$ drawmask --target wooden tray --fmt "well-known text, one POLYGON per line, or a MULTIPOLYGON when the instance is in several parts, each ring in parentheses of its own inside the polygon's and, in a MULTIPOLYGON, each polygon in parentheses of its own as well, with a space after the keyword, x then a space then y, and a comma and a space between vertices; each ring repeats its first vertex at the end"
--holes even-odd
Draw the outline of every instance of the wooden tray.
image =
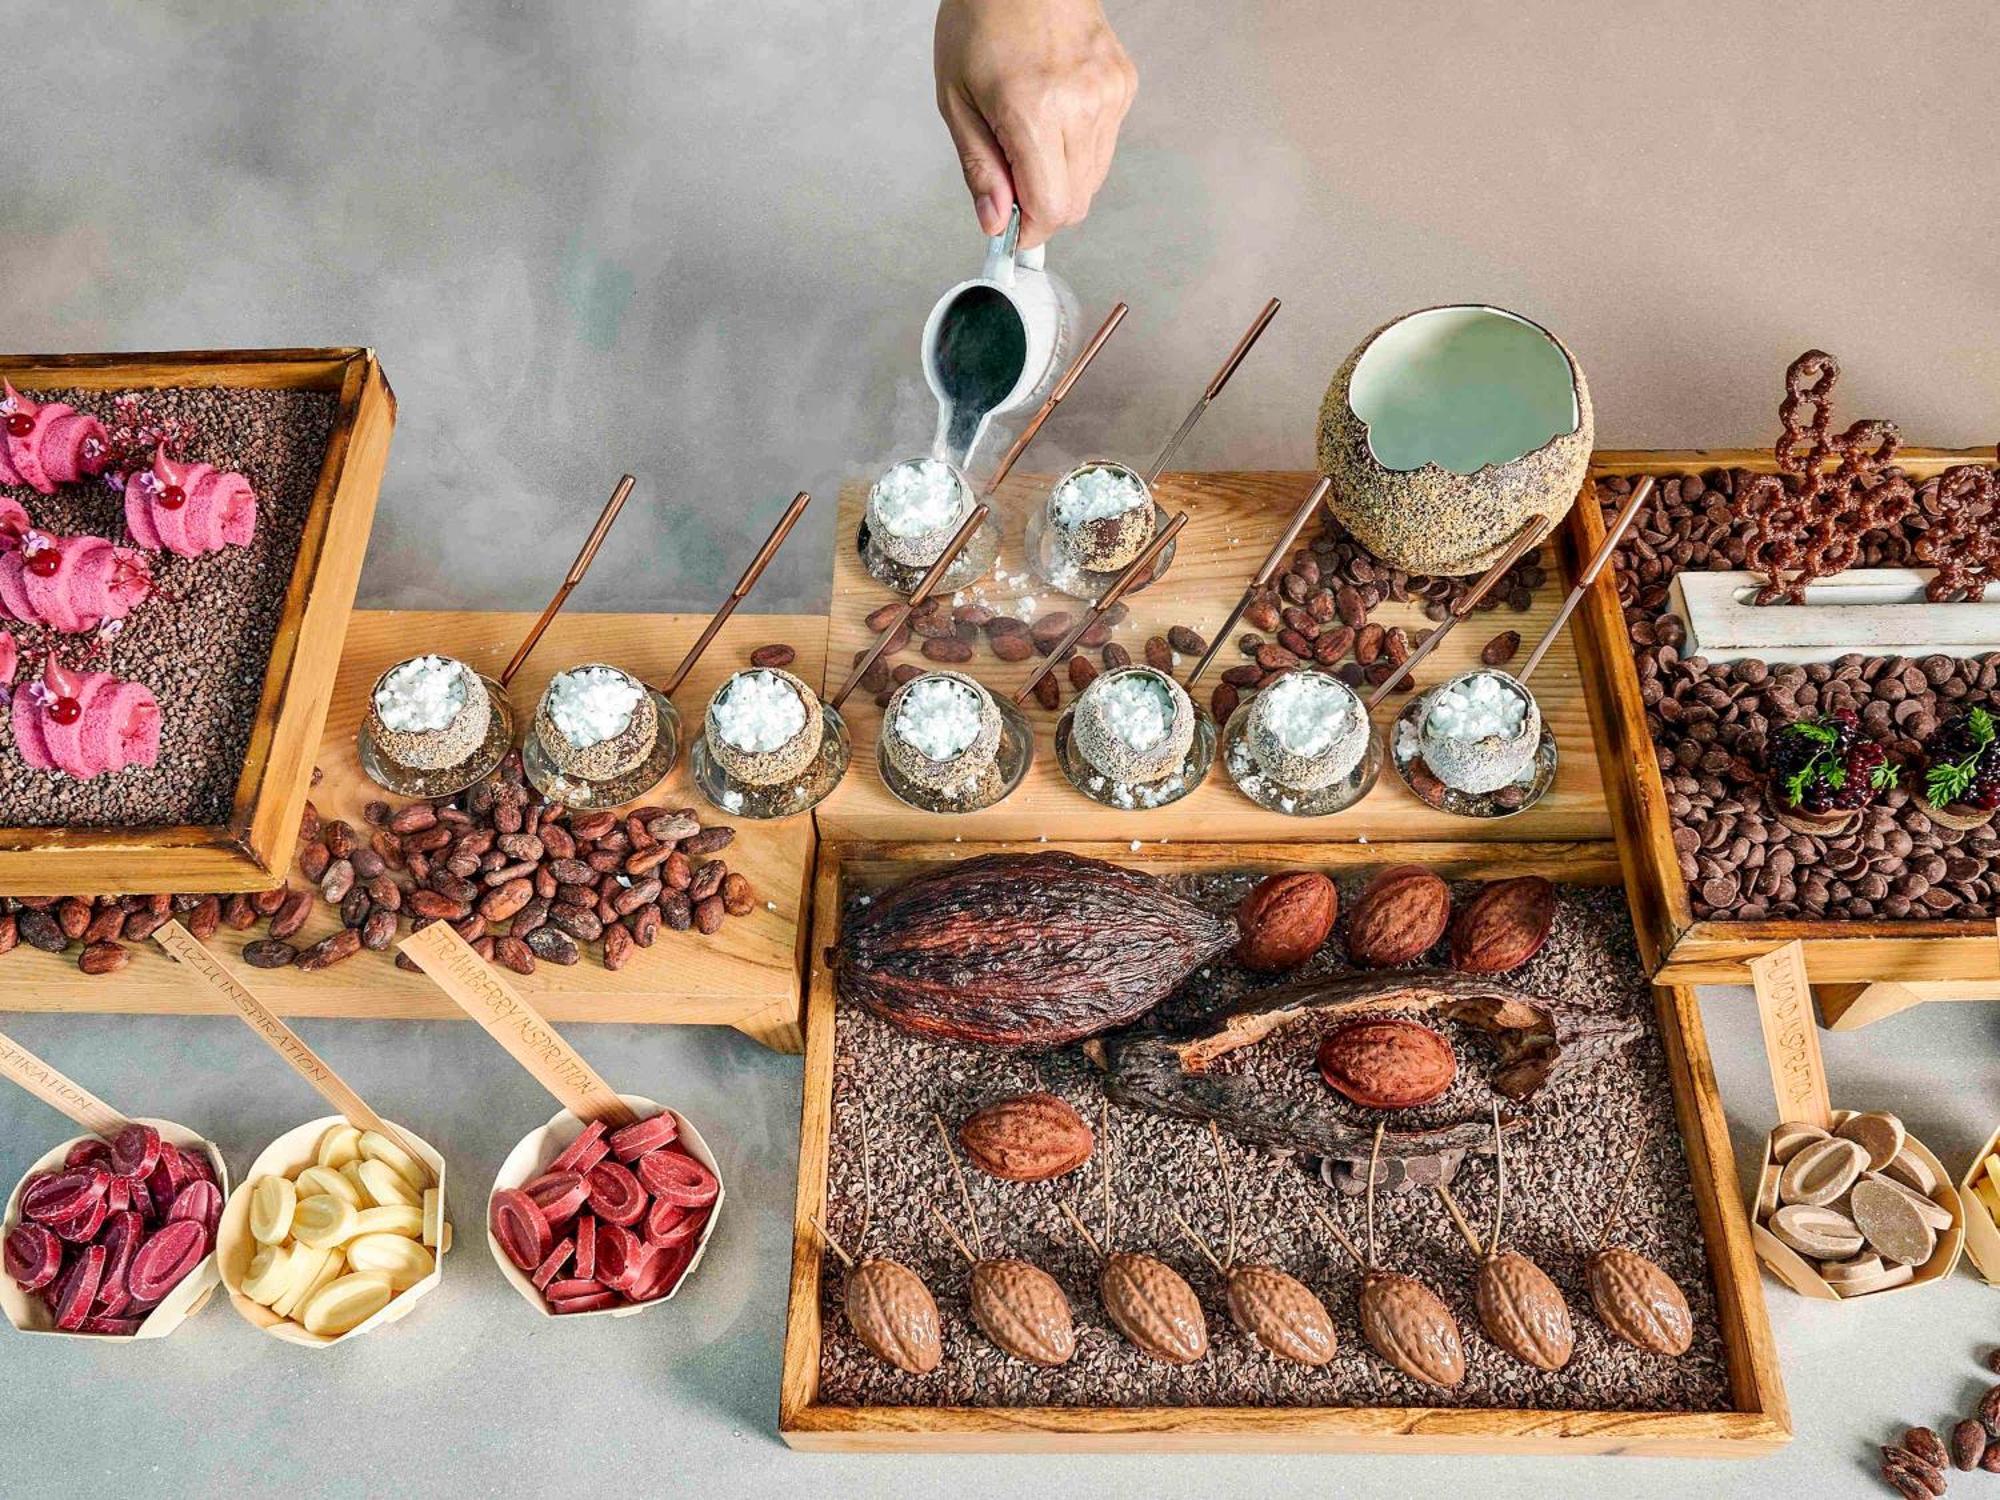
POLYGON ((194 888, 217 892, 261 889, 291 864, 312 761, 360 572, 395 417, 395 399, 371 349, 314 349, 0 357, 0 373, 27 390, 73 387, 108 389, 207 386, 336 392, 339 406, 277 629, 243 769, 226 823, 110 829, 0 829, 0 894, 88 894, 113 889, 130 894, 194 888))
MULTIPOLYGON (((803 915, 816 838, 809 816, 768 823, 734 821, 738 836, 721 857, 750 879, 762 904, 746 916, 728 919, 716 936, 663 931, 657 944, 614 973, 589 955, 573 967, 539 964, 535 975, 513 979, 550 1020, 728 1024, 780 1050, 799 1051, 798 1011, 803 915)), ((393 663, 425 650, 443 651, 496 678, 535 617, 525 613, 356 612, 348 635, 317 760, 325 777, 311 795, 322 816, 363 826, 363 806, 383 794, 360 773, 355 737, 373 682, 393 663)), ((139 1012, 211 1012, 221 1004, 149 943, 133 945, 132 963, 116 976, 93 979, 78 972, 74 953, 58 956, 23 947, 0 959, 10 1009, 139 1012)), ((702 616, 568 613, 558 617, 509 691, 524 726, 549 676, 582 660, 603 659, 654 680, 665 677, 706 622, 702 616)), ((422 975, 398 969, 387 954, 362 953, 322 974, 285 969, 256 974, 257 993, 283 1015, 462 1020, 464 1014, 422 975)), ((709 695, 758 645, 781 640, 797 648, 799 670, 815 679, 822 667, 824 621, 817 617, 737 615, 726 625, 677 696, 685 727, 697 727, 709 695)), ((679 765, 648 802, 699 806, 705 819, 730 822, 705 805, 690 784, 684 745, 679 765)), ((335 910, 321 903, 300 941, 312 941, 338 925, 335 910)), ((215 941, 232 962, 243 938, 225 931, 215 941)), ((201 888, 186 878, 175 889, 201 888)))
MULTIPOLYGON (((1725 1120, 1693 991, 1657 989, 1658 1013, 1690 1175, 1724 1328, 1734 1410, 1714 1414, 1403 1408, 950 1408, 829 1405, 818 1402, 824 1252, 812 1219, 826 1210, 832 1106, 835 986, 825 953, 838 939, 843 877, 869 875, 1016 846, 827 843, 818 861, 792 1278, 781 1391, 780 1434, 794 1448, 818 1451, 1291 1451, 1627 1453, 1751 1457, 1771 1452, 1789 1441, 1792 1429, 1725 1120)), ((1614 883, 1619 877, 1614 851, 1607 844, 1451 843, 1399 846, 1393 859, 1422 861, 1451 878, 1543 873, 1572 883, 1614 883)), ((1172 845, 1133 855, 1122 845, 1064 843, 1077 851, 1160 873, 1208 867, 1353 867, 1381 863, 1384 856, 1351 844, 1220 843, 1198 848, 1172 845)))
MULTIPOLYGON (((1804 941, 1812 981, 1849 983, 1836 1000, 1854 1001, 1873 980, 2000 982, 2000 956, 1993 921, 1696 920, 1673 846, 1664 786, 1646 723, 1633 656, 1611 569, 1605 570, 1572 621, 1609 802, 1642 951, 1663 984, 1745 983, 1750 960, 1794 938, 1804 941)), ((1597 475, 1669 475, 1720 467, 1774 471, 1770 450, 1602 451, 1593 458, 1592 477, 1563 530, 1569 562, 1593 551, 1605 532, 1594 483, 1597 475)), ((1959 463, 1993 463, 1993 448, 1973 450, 1902 449, 1896 462, 1914 477, 1927 477, 1959 463)))
MULTIPOLYGON (((1052 737, 1057 716, 1029 702, 1025 710, 1038 733, 1035 759, 1022 786, 996 807, 967 815, 939 815, 911 809, 887 791, 877 770, 876 745, 882 711, 858 688, 843 710, 853 733, 854 765, 844 783, 818 810, 819 825, 828 839, 1034 839, 1045 833, 1069 839, 1131 840, 1480 839, 1609 839, 1610 828, 1573 650, 1559 641, 1533 683, 1544 715, 1557 737, 1561 760, 1556 783, 1538 805, 1511 818, 1488 821, 1462 819, 1432 809, 1409 793, 1386 762, 1376 787, 1358 805, 1328 819, 1295 818, 1265 810, 1242 796, 1219 763, 1198 790, 1168 807, 1137 812, 1106 808, 1072 788, 1056 763, 1052 737)), ((1167 578, 1127 598, 1132 612, 1113 637, 1139 658, 1146 638, 1183 623, 1206 635, 1215 632, 1314 480, 1309 473, 1168 474, 1157 490, 1167 512, 1190 511, 1167 578)), ((839 688, 857 652, 871 641, 866 615, 894 597, 867 573, 854 544, 867 488, 852 485, 842 492, 836 528, 826 692, 839 688)), ((1008 581, 990 575, 958 595, 1025 618, 1088 607, 1043 585, 1027 571, 1022 540, 1026 515, 1046 498, 1050 476, 1010 478, 993 503, 1002 537, 999 565, 1008 581)), ((1419 685, 1429 687, 1475 664, 1481 647, 1502 629, 1517 629, 1531 644, 1560 604, 1561 590, 1553 575, 1525 614, 1504 607, 1472 616, 1418 671, 1419 685)), ((1013 693, 1025 679, 1029 665, 1000 662, 982 639, 965 669, 997 693, 1013 693)), ((1385 625, 1427 626, 1419 605, 1384 602, 1371 618, 1385 625)), ((1223 670, 1244 660, 1232 643, 1225 646, 1195 694, 1204 707, 1223 670)), ((1390 724, 1410 697, 1397 694, 1374 715, 1378 728, 1390 724)), ((929 666, 914 644, 894 661, 929 666)), ((1076 697, 1065 672, 1058 671, 1064 706, 1076 697)))

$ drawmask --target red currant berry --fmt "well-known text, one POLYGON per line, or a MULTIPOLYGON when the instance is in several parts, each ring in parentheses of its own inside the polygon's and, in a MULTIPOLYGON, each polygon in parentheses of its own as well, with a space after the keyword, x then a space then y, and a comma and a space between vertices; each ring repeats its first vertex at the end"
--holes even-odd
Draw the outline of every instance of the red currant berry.
POLYGON ((27 569, 36 576, 51 577, 59 571, 61 564, 61 555, 58 548, 49 545, 31 553, 26 560, 27 569))
POLYGON ((184 488, 180 485, 170 484, 163 487, 158 494, 157 503, 162 509, 173 510, 180 508, 185 504, 187 496, 184 488))
POLYGON ((50 706, 48 712, 51 720, 60 725, 74 724, 81 717, 82 707, 78 700, 71 697, 59 697, 50 706))
POLYGON ((8 416, 6 422, 6 430, 9 435, 18 438, 25 438, 34 431, 34 420, 24 413, 15 413, 8 416))

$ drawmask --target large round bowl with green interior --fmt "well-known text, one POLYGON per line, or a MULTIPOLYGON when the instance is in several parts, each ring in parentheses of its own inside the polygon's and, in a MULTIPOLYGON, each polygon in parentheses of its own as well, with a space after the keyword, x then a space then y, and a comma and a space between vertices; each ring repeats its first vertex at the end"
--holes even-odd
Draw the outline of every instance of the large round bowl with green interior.
POLYGON ((1592 409, 1584 376, 1566 347, 1543 327, 1517 314, 1485 305, 1455 305, 1415 311, 1376 329, 1337 370, 1321 407, 1318 432, 1319 467, 1333 480, 1327 506, 1372 553, 1392 565, 1417 574, 1468 574, 1494 561, 1530 516, 1541 514, 1552 522, 1567 512, 1582 484, 1594 440, 1592 409))

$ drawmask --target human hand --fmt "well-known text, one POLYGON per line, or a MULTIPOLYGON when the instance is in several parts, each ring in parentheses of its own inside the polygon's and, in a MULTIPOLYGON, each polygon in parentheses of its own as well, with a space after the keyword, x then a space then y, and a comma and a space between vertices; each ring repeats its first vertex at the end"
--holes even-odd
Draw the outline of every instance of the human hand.
POLYGON ((1022 214, 1020 245, 1029 249, 1044 242, 1059 228, 1082 221, 1112 162, 1118 131, 1137 88, 1137 72, 1104 17, 1099 0, 941 0, 935 29, 934 58, 938 105, 953 138, 981 227, 989 235, 1001 234, 1016 203, 1022 214))

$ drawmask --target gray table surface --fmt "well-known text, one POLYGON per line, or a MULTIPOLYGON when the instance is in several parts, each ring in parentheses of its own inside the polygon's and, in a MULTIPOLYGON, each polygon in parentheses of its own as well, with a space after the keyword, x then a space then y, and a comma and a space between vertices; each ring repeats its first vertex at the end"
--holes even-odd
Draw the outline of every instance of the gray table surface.
MULTIPOLYGON (((1173 1456, 954 1458, 796 1455, 775 1437, 801 1066, 724 1029, 574 1026, 573 1039, 619 1085, 672 1102, 702 1125, 725 1170, 731 1195, 703 1267, 671 1304, 631 1320, 566 1323, 536 1317, 501 1278, 479 1233, 485 1193, 505 1152, 553 1108, 526 1074, 470 1023, 305 1022, 298 1029, 376 1105, 446 1153, 457 1241, 442 1288, 401 1324, 324 1355, 306 1353, 258 1334, 219 1298, 169 1339, 141 1346, 0 1337, 5 1492, 166 1496, 283 1488, 294 1494, 572 1495, 606 1489, 775 1495, 826 1484, 857 1492, 1043 1496, 1059 1484, 1108 1495, 1197 1496, 1324 1489, 1359 1498, 1461 1490, 1472 1474, 1486 1496, 1606 1495, 1868 1494, 1872 1449, 1912 1420, 1943 1424, 1974 1401, 1986 1378, 1978 1362, 2000 1331, 1992 1293, 1965 1269, 1939 1287, 1848 1306, 1812 1305, 1765 1281, 1798 1435, 1780 1456, 1753 1463, 1620 1459, 1173 1456)), ((239 1173, 272 1136, 325 1110, 237 1020, 5 1015, 7 1032, 125 1110, 177 1119, 218 1139, 239 1173)), ((1990 1131, 2000 1083, 2000 1007, 1929 1005, 1853 1035, 1821 1034, 1837 1101, 1898 1110, 1947 1163, 1959 1167, 1990 1131)), ((1713 989, 1703 1007, 1739 1161, 1753 1156, 1774 1112, 1750 993, 1713 989)), ((0 1180, 10 1182, 70 1127, 27 1094, 0 1090, 0 1180)))

